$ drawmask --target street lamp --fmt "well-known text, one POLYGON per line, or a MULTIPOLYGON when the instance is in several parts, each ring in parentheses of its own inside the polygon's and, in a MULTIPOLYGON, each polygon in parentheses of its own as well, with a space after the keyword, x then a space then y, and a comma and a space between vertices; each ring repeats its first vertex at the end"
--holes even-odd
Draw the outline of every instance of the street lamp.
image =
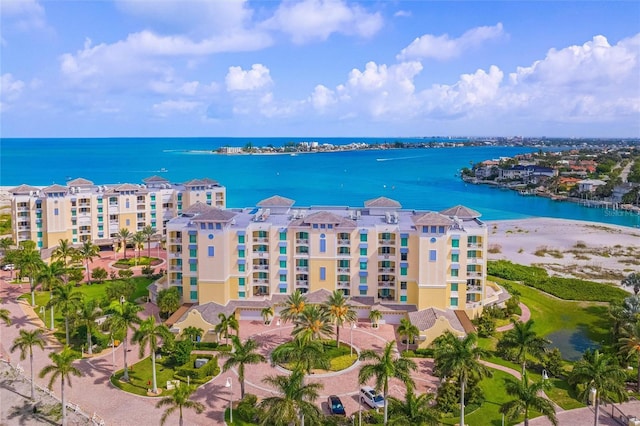
POLYGON ((281 323, 280 318, 278 318, 276 324, 278 328, 279 332, 280 337, 281 335, 281 327, 280 329, 281 323))
POLYGON ((354 322, 351 323, 350 332, 350 355, 352 358, 353 354, 353 331, 356 327, 357 329, 357 324, 354 322))
POLYGON ((229 392, 229 403, 230 417, 230 421, 231 425, 233 423, 233 419, 232 396, 233 396, 232 391, 232 381, 231 377, 227 377, 225 387, 230 389, 229 392))
POLYGON ((124 304, 125 300, 125 296, 123 295, 121 295, 119 300, 121 305, 124 304))
POLYGON ((115 342, 112 334, 111 338, 112 352, 112 363, 113 375, 115 372, 115 342))

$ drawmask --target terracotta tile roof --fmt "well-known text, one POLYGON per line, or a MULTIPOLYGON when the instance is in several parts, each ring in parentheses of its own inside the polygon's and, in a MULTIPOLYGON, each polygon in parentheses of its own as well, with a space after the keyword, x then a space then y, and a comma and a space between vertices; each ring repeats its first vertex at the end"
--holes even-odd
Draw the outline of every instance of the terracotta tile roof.
POLYGON ((7 191, 13 194, 29 194, 33 191, 39 191, 39 188, 34 187, 26 184, 23 184, 16 187, 10 189, 7 191))
POLYGON ((476 330, 474 326, 468 316, 464 310, 456 310, 454 312, 459 321, 464 329, 465 333, 474 333, 476 330))
POLYGON ((475 219, 480 217, 482 215, 476 211, 461 205, 458 205, 451 208, 440 211, 441 214, 447 216, 451 217, 455 216, 462 220, 469 219, 475 219))
POLYGON ((435 308, 429 308, 423 310, 409 313, 409 321, 421 331, 427 330, 434 326, 436 322, 439 318, 443 318, 447 320, 453 329, 463 332, 465 331, 457 316, 453 311, 447 310, 442 310, 435 308))
POLYGON ((397 201, 386 197, 379 197, 374 199, 368 200, 363 203, 366 208, 382 208, 386 207, 395 208, 402 208, 401 204, 397 201))
POLYGON ((90 186, 95 184, 91 181, 83 178, 77 178, 67 182, 67 186, 90 186))
POLYGON ((41 190, 45 193, 64 192, 68 192, 68 187, 57 184, 54 184, 43 189, 41 190))
POLYGON ((294 200, 284 197, 276 195, 268 198, 261 201, 256 205, 259 207, 291 207, 295 202, 294 200))
POLYGON ((143 180, 144 183, 166 183, 170 182, 166 179, 160 176, 155 175, 144 179, 143 180))
POLYGON ((165 326, 166 324, 169 328, 170 327, 180 320, 184 319, 183 318, 193 305, 193 304, 189 303, 185 303, 179 307, 177 311, 175 311, 165 322, 165 326))
POLYGON ((415 225, 422 225, 426 226, 430 225, 439 226, 450 226, 454 224, 453 220, 439 213, 433 212, 428 212, 424 213, 416 213, 412 215, 412 219, 415 225))

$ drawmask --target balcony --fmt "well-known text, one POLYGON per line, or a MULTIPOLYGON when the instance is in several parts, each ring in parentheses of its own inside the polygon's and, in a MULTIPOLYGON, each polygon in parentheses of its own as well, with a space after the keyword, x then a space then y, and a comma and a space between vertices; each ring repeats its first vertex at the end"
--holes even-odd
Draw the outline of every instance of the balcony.
POLYGON ((182 254, 182 252, 178 251, 174 251, 176 252, 170 252, 169 255, 172 258, 180 258, 182 254))
POLYGON ((379 245, 394 245, 396 244, 396 240, 394 239, 380 239, 378 242, 379 245))
POLYGON ((172 244, 182 244, 182 239, 180 238, 172 238, 174 239, 170 239, 169 243, 172 244))
POLYGON ((267 237, 255 237, 254 239, 253 237, 253 242, 256 243, 267 243, 269 242, 269 238, 267 237))
POLYGON ((258 264, 254 264, 253 267, 254 270, 261 271, 268 271, 269 269, 269 265, 258 264))
POLYGON ((482 287, 480 286, 467 286, 467 293, 482 293, 483 291, 482 287))
POLYGON ((378 287, 385 288, 391 288, 395 287, 395 281, 378 281, 378 287))
POLYGON ((309 267, 307 266, 297 266, 296 268, 296 272, 307 272, 309 271, 309 267))
POLYGON ((350 286, 350 281, 338 281, 337 284, 339 288, 349 288, 350 286))
POLYGON ((253 286, 260 285, 264 285, 268 284, 269 280, 268 279, 258 278, 253 278, 252 280, 252 284, 253 286))
POLYGON ((467 277, 471 278, 475 278, 482 277, 482 273, 481 272, 471 271, 467 271, 467 277))
POLYGON ((178 272, 182 271, 182 265, 180 264, 170 264, 169 267, 169 271, 174 271, 178 272))
POLYGON ((304 287, 308 288, 309 284, 309 281, 307 280, 296 280, 295 283, 296 287, 304 287))
POLYGON ((484 263, 484 259, 483 258, 475 257, 471 257, 467 259, 467 263, 472 264, 482 264, 484 263))
POLYGON ((78 204, 78 207, 90 207, 90 203, 88 202, 82 202, 78 204))
POLYGON ((395 273, 395 268, 393 267, 381 267, 383 268, 379 268, 378 271, 380 273, 395 273))
POLYGON ((296 244, 303 245, 308 245, 309 243, 309 239, 307 238, 303 238, 305 239, 296 239, 296 244))
POLYGON ((468 248, 472 248, 481 249, 482 247, 482 243, 468 243, 467 246, 468 248))
POLYGON ((254 257, 263 258, 269 258, 269 252, 265 251, 254 251, 252 252, 254 257))
POLYGON ((146 205, 143 203, 138 203, 137 206, 137 210, 144 210, 146 209, 146 205))
POLYGON ((338 239, 337 245, 338 244, 340 246, 349 246, 350 244, 350 240, 348 239, 338 239))
POLYGON ((27 231, 31 229, 32 228, 28 225, 24 226, 19 226, 17 227, 18 231, 27 231))
POLYGON ((348 267, 338 267, 337 270, 338 273, 350 273, 350 268, 348 267))

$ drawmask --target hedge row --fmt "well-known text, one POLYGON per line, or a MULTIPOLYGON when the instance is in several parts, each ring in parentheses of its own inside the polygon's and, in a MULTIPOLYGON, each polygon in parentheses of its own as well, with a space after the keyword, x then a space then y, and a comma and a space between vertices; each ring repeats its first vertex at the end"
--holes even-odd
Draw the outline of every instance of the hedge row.
POLYGON ((222 344, 215 342, 195 342, 194 344, 194 348, 200 350, 207 350, 226 351, 230 351, 231 349, 231 345, 222 344))
POLYGON ((198 355, 198 358, 208 358, 210 359, 206 364, 201 367, 197 369, 192 366, 186 366, 180 367, 175 370, 175 376, 177 376, 182 380, 186 380, 188 376, 191 380, 201 380, 211 376, 214 376, 218 374, 220 370, 218 364, 218 358, 206 355, 198 355))
POLYGON ((490 261, 487 268, 488 274, 512 281, 518 281, 524 284, 538 289, 562 299, 567 300, 611 302, 615 303, 620 302, 630 294, 619 288, 609 284, 572 278, 550 277, 543 268, 537 267, 520 265, 504 260, 497 261, 490 261))

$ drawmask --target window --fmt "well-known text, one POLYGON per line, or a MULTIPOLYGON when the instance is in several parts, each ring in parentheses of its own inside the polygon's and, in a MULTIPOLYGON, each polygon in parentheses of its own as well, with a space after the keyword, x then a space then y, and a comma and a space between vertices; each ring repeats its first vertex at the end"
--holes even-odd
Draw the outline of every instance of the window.
POLYGON ((318 229, 318 224, 314 224, 311 226, 315 229, 318 229))
POLYGON ((285 293, 287 292, 287 288, 285 287, 281 287, 280 289, 279 287, 279 292, 281 293, 285 293))
POLYGON ((191 300, 197 300, 198 296, 198 292, 196 291, 190 291, 190 296, 191 300))
POLYGON ((130 226, 130 219, 126 219, 125 225, 128 226, 130 226))
POLYGON ((360 296, 365 296, 367 295, 367 291, 366 289, 362 290, 364 289, 360 289, 359 292, 360 296))
POLYGON ((435 250, 429 250, 429 261, 432 262, 436 261, 437 259, 437 251, 435 250))
POLYGON ((42 238, 43 234, 43 233, 42 231, 38 231, 37 233, 37 237, 40 238, 42 238))
POLYGON ((458 263, 459 261, 459 254, 452 254, 451 257, 451 262, 458 263))
POLYGON ((422 233, 428 233, 428 226, 422 226, 422 233))
POLYGON ((350 267, 350 263, 349 260, 339 260, 338 263, 338 267, 343 268, 348 268, 350 267))
POLYGON ((286 274, 280 274, 279 277, 280 282, 285 282, 287 281, 287 277, 286 274))
POLYGON ((130 204, 129 199, 126 199, 125 204, 125 208, 128 208, 126 209, 130 208, 130 204))
POLYGON ((324 267, 320 267, 320 280, 322 281, 326 280, 326 268, 324 267))
POLYGON ((406 253, 401 253, 401 261, 407 261, 408 257, 408 254, 406 253))
POLYGON ((101 222, 99 223, 103 222, 103 217, 101 216, 98 217, 98 222, 101 222))
POLYGON ((406 290, 407 288, 407 282, 405 281, 401 281, 400 285, 400 289, 402 290, 406 290))
POLYGON ((192 272, 196 272, 197 270, 197 264, 190 264, 190 271, 192 272))
POLYGON ((222 229, 222 225, 221 223, 217 223, 216 222, 215 227, 217 230, 221 230, 222 229))
POLYGON ((279 264, 280 268, 286 268, 287 266, 287 262, 284 260, 280 261, 279 260, 279 264))
POLYGON ((457 248, 459 247, 459 239, 452 239, 452 247, 457 248))
POLYGON ((72 232, 73 235, 76 235, 77 233, 77 229, 73 229, 72 232))
POLYGON ((197 257, 197 249, 190 249, 189 252, 189 257, 193 258, 197 257))
POLYGON ((451 297, 450 300, 450 306, 455 307, 459 306, 458 305, 458 298, 456 297, 451 297))
POLYGON ((57 216, 59 215, 59 210, 60 209, 56 208, 54 210, 54 215, 57 216))
POLYGON ((457 293, 458 289, 458 283, 452 283, 451 286, 451 291, 456 291, 457 293))
POLYGON ((193 243, 192 244, 197 242, 197 236, 195 235, 190 235, 189 238, 189 243, 193 243))
POLYGON ((245 272, 245 264, 239 264, 238 267, 239 272, 245 272))
POLYGON ((243 277, 239 278, 238 279, 238 285, 240 286, 244 286, 245 284, 245 278, 243 277))
POLYGON ((206 224, 205 223, 201 223, 200 225, 200 229, 203 230, 207 229, 206 228, 206 224))
POLYGON ((407 247, 408 245, 408 238, 404 237, 402 238, 401 239, 401 247, 407 247))
POLYGON ((245 292, 243 291, 239 291, 238 294, 238 298, 243 299, 241 298, 245 298, 245 292))
POLYGON ((401 275, 406 276, 407 274, 407 267, 401 267, 400 270, 401 275))
POLYGON ((366 270, 367 268, 367 262, 360 262, 360 269, 362 270, 366 270))
POLYGON ((401 295, 400 298, 400 302, 406 302, 407 300, 407 296, 405 295, 401 295))
POLYGON ((367 248, 360 248, 360 256, 366 256, 367 254, 367 248))
MULTIPOLYGON (((102 198, 98 198, 97 201, 98 204, 102 204, 103 200, 102 198)), ((40 208, 38 205, 35 207, 40 208)))
POLYGON ((280 241, 286 241, 287 235, 286 237, 286 232, 281 232, 280 231, 279 236, 280 241))
POLYGON ((214 255, 214 246, 208 246, 208 255, 209 257, 213 257, 214 255))
POLYGON ((458 277, 459 275, 459 270, 457 269, 452 269, 451 272, 451 276, 454 277, 458 277))
POLYGON ((190 285, 194 286, 197 285, 197 277, 190 277, 190 285))
POLYGON ((445 227, 443 226, 439 226, 438 228, 438 232, 442 234, 445 233, 445 227))
POLYGON ((285 253, 286 255, 286 247, 280 247, 279 249, 279 253, 284 255, 285 253))
POLYGON ((243 235, 239 235, 238 238, 238 243, 240 244, 244 244, 245 242, 245 236, 243 235))
POLYGON ((325 253, 326 251, 326 241, 325 239, 321 239, 320 242, 320 251, 321 253, 325 253))
POLYGON ((367 234, 360 234, 360 241, 363 242, 367 242, 367 234))
POLYGON ((238 258, 245 258, 245 250, 239 250, 238 253, 238 258))
POLYGON ((477 256, 477 251, 475 250, 471 250, 467 251, 467 257, 470 258, 476 258, 477 256))
POLYGON ((468 244, 476 244, 477 242, 477 236, 469 236, 467 240, 468 244))
POLYGON ((151 201, 155 201, 156 197, 155 195, 150 195, 150 199, 151 201))

